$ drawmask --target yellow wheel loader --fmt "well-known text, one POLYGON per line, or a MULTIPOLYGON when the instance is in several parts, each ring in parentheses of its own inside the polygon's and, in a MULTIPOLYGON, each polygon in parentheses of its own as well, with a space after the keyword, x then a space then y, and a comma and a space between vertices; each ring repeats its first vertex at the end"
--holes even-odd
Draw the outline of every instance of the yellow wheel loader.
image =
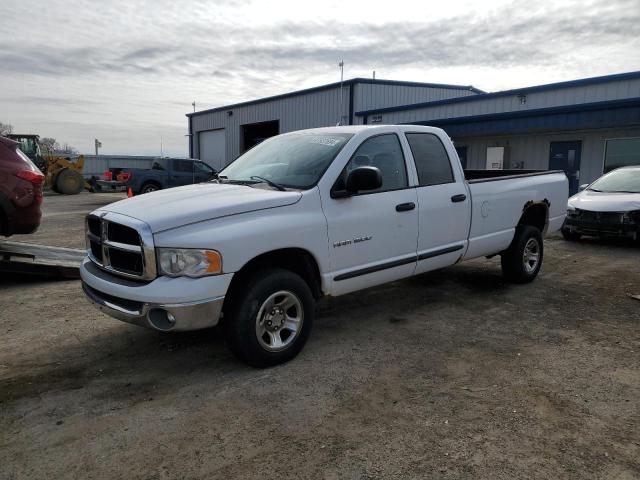
POLYGON ((84 156, 80 155, 73 161, 71 157, 59 156, 47 150, 43 152, 40 144, 38 135, 26 134, 11 134, 7 137, 20 143, 19 149, 27 155, 46 176, 45 185, 58 193, 69 195, 78 194, 85 188, 92 190, 91 186, 84 179, 82 174, 84 166, 84 156))

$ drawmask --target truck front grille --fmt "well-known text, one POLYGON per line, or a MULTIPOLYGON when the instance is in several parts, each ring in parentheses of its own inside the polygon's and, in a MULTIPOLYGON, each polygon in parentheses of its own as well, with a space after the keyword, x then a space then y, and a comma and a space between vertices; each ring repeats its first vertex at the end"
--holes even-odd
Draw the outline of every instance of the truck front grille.
POLYGON ((90 259, 101 268, 114 274, 129 278, 141 280, 153 280, 156 276, 155 254, 151 230, 144 222, 111 212, 90 214, 86 220, 87 252, 90 259))

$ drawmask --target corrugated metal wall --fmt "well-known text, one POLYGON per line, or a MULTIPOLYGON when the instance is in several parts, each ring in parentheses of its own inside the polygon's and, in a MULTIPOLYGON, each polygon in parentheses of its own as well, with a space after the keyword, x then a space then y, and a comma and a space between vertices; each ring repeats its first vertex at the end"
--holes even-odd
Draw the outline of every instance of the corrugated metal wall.
MULTIPOLYGON (((240 154, 241 134, 241 125, 274 120, 279 120, 281 133, 310 128, 336 125, 340 120, 341 114, 345 116, 345 123, 348 123, 349 109, 349 85, 344 85, 341 99, 340 88, 334 88, 228 109, 234 113, 230 117, 226 110, 217 111, 199 114, 192 117, 192 144, 194 157, 199 158, 197 132, 224 128, 226 137, 226 163, 230 162, 240 154)), ((476 95, 472 91, 463 89, 381 84, 358 83, 353 86, 353 112, 363 109, 402 105, 409 103, 447 99, 459 96, 476 95)), ((354 118, 354 123, 361 119, 354 118)))
POLYGON ((129 156, 107 155, 85 155, 85 162, 83 172, 84 177, 88 178, 92 176, 100 177, 103 173, 111 168, 150 168, 152 163, 157 157, 149 156, 129 156))
MULTIPOLYGON (((199 157, 197 131, 225 128, 226 134, 226 163, 230 162, 240 154, 241 132, 241 125, 274 120, 279 120, 280 133, 309 128, 336 125, 340 119, 341 111, 340 88, 335 88, 291 97, 253 104, 230 109, 233 113, 230 117, 226 110, 201 114, 192 117, 192 130, 194 134, 192 138, 193 154, 195 158, 199 157)), ((348 116, 349 110, 349 86, 344 86, 343 90, 342 113, 348 116)))
POLYGON ((389 124, 420 122, 430 120, 471 116, 504 112, 521 111, 543 108, 637 97, 640 97, 640 79, 628 79, 596 84, 527 93, 526 98, 526 103, 521 104, 518 95, 504 96, 464 102, 392 112, 382 113, 382 123, 389 124))
MULTIPOLYGON (((358 111, 404 105, 416 103, 443 100, 458 97, 476 95, 473 91, 461 89, 395 85, 375 84, 366 84, 362 83, 355 86, 354 97, 354 111, 358 111)), ((358 124, 362 123, 361 118, 355 118, 354 123, 358 124)))
POLYGON ((550 143, 558 141, 582 141, 580 176, 580 184, 592 182, 602 174, 604 155, 605 140, 615 138, 640 137, 640 127, 625 129, 609 129, 568 132, 560 132, 553 134, 537 134, 494 137, 457 138, 453 139, 456 146, 467 147, 467 169, 485 169, 487 147, 502 146, 509 148, 509 159, 510 163, 523 161, 526 169, 549 169, 550 143))

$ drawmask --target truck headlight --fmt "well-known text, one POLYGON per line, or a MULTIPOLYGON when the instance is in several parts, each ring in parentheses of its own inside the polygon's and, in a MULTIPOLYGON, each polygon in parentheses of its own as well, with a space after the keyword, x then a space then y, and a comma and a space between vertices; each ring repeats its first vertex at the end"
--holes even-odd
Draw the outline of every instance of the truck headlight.
POLYGON ((189 249, 167 248, 157 248, 157 255, 160 273, 172 277, 184 276, 191 277, 200 277, 210 275, 214 275, 222 273, 222 258, 219 252, 212 250, 189 249))

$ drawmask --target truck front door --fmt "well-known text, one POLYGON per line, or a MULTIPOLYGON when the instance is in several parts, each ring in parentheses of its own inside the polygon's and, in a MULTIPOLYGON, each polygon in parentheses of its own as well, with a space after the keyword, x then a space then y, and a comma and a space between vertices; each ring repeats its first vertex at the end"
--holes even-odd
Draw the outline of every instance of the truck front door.
POLYGON ((371 136, 363 141, 349 160, 336 182, 344 181, 351 170, 360 166, 375 166, 381 171, 383 183, 379 190, 367 191, 345 198, 331 198, 328 192, 322 196, 322 207, 327 219, 329 240, 329 250, 333 274, 331 291, 336 295, 409 276, 413 273, 416 262, 416 246, 418 230, 417 196, 414 188, 409 187, 406 162, 398 135, 394 133, 371 136))
POLYGON ((457 164, 453 167, 451 160, 456 161, 453 150, 451 159, 440 137, 431 133, 415 133, 407 132, 406 136, 416 167, 419 185, 416 189, 419 208, 419 228, 416 273, 421 273, 454 264, 464 253, 467 243, 471 218, 471 203, 462 172, 457 164))
POLYGON ((200 183, 208 181, 213 179, 215 174, 215 170, 209 165, 203 162, 199 161, 194 161, 195 181, 196 183, 200 183))
POLYGON ((196 183, 196 172, 194 168, 194 163, 192 160, 182 159, 174 159, 172 162, 172 168, 169 177, 169 182, 171 187, 186 185, 196 183))

